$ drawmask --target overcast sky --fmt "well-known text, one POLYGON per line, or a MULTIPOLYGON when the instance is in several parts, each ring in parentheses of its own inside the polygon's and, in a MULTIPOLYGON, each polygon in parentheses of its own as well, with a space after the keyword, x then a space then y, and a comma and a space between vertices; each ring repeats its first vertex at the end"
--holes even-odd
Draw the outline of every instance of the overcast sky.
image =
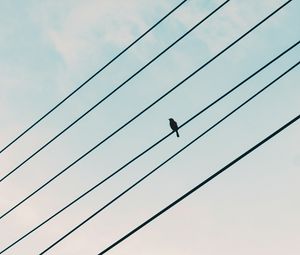
MULTIPOLYGON (((147 0, 54 0, 35 1, 1 0, 0 5, 0 101, 1 111, 0 144, 2 148, 62 99, 87 79, 180 2, 176 0, 151 1, 147 0)), ((294 124, 178 205, 109 252, 113 255, 192 255, 196 254, 215 255, 283 255, 298 255, 300 248, 300 148, 300 121, 294 124)), ((164 136, 170 132, 168 118, 173 117, 179 125, 184 122, 300 39, 300 0, 293 1, 254 31, 113 137, 72 167, 63 175, 0 221, 0 251, 7 246, 164 136)), ((285 2, 281 0, 232 0, 219 11, 50 145, 0 184, 0 214, 5 212, 133 117, 285 2)), ((67 255, 97 254, 109 245, 280 127, 299 114, 300 104, 299 65, 264 92, 159 170, 148 179, 53 248, 46 254, 67 255)), ((146 174, 243 102, 299 61, 300 46, 297 46, 232 94, 179 130, 180 138, 173 135, 100 187, 6 252, 7 255, 33 255, 38 254, 137 180, 146 174)), ((212 11, 224 1, 218 0, 188 0, 184 5, 88 84, 77 94, 0 155, 0 177, 5 175, 101 99, 212 11)))

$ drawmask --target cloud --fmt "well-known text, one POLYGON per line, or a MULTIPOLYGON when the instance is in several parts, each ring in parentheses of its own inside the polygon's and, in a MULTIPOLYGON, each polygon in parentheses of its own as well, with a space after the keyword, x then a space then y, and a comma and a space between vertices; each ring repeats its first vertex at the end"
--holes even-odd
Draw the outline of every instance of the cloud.
MULTIPOLYGON (((232 41, 232 38, 237 38, 236 35, 240 33, 241 30, 246 32, 250 28, 272 11, 276 9, 283 2, 279 0, 274 1, 252 1, 250 4, 249 1, 232 1, 227 4, 220 10, 216 13, 214 17, 209 20, 209 22, 196 33, 198 40, 205 44, 212 53, 217 53, 222 48, 224 44, 227 44, 232 41)), ((199 3, 194 2, 189 5, 185 13, 181 13, 178 17, 178 21, 187 27, 191 27, 198 22, 200 17, 204 17, 218 6, 225 2, 217 0, 204 12, 203 6, 199 5, 199 3)), ((276 22, 273 21, 275 26, 278 25, 278 21, 276 22)))
MULTIPOLYGON (((149 25, 144 16, 144 12, 149 8, 153 13, 153 6, 155 7, 159 4, 149 4, 144 1, 131 0, 125 1, 110 1, 106 0, 102 1, 90 0, 92 1, 78 1, 69 5, 67 3, 58 12, 58 8, 51 8, 46 11, 41 11, 39 16, 36 18, 36 22, 40 23, 46 37, 64 61, 67 67, 76 65, 82 61, 88 59, 94 52, 98 52, 102 48, 102 54, 105 54, 105 49, 112 46, 123 48, 135 39, 147 29, 149 25)), ((47 9, 47 4, 42 4, 39 8, 43 10, 47 9)))

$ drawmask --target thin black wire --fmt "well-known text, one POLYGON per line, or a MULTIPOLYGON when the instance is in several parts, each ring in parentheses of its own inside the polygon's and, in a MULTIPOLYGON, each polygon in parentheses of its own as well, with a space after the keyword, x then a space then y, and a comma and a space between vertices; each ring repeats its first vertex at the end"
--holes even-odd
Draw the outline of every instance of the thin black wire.
POLYGON ((178 5, 168 13, 151 27, 146 31, 139 37, 123 50, 118 54, 114 57, 106 64, 94 74, 84 82, 77 88, 61 101, 50 110, 48 112, 35 122, 18 136, 2 149, 0 150, 0 154, 3 152, 24 135, 41 121, 61 105, 76 93, 90 81, 118 58, 122 55, 128 50, 135 44, 145 36, 152 30, 181 6, 188 0, 184 0, 178 5))
POLYGON ((16 167, 0 179, 0 183, 31 159, 45 148, 59 137, 78 122, 92 111, 102 103, 116 92, 147 67, 149 66, 181 40, 195 29, 201 24, 205 21, 226 4, 231 0, 228 0, 222 4, 213 11, 207 16, 199 22, 170 45, 164 50, 155 57, 136 72, 111 92, 103 98, 97 103, 73 122, 45 144, 32 154, 26 159, 16 167))
POLYGON ((104 206, 98 210, 66 234, 51 245, 43 251, 40 255, 44 254, 64 239, 76 230, 82 226, 102 211, 120 198, 136 186, 155 172, 164 165, 171 160, 190 146, 206 134, 217 126, 226 119, 245 105, 272 85, 281 78, 293 69, 300 64, 300 61, 294 65, 266 86, 260 90, 240 105, 220 120, 213 125, 208 129, 185 146, 170 157, 154 169, 140 179, 128 188, 113 199, 104 206))
POLYGON ((215 178, 226 170, 230 167, 261 146, 266 142, 297 121, 300 117, 300 115, 299 115, 293 119, 277 130, 248 150, 232 161, 215 173, 202 182, 186 193, 170 204, 166 207, 132 230, 98 254, 98 255, 102 255, 109 251, 110 250, 142 228, 147 225, 162 214, 164 213, 183 200, 190 195, 209 182, 215 178))
MULTIPOLYGON (((61 213, 69 207, 77 202, 82 198, 87 195, 95 189, 102 185, 105 182, 121 171, 133 162, 149 151, 170 136, 174 132, 171 132, 149 147, 141 153, 132 159, 124 165, 107 177, 82 194, 67 205, 48 218, 18 239, 1 251, 0 250, 0 254, 1 254, 11 248, 19 242, 28 236, 61 213)), ((297 42, 283 52, 270 61, 266 64, 241 82, 230 90, 214 101, 199 112, 185 122, 179 126, 179 129, 187 124, 195 118, 207 110, 219 101, 231 93, 261 71, 274 62, 282 56, 288 52, 300 43, 300 41, 297 42)))
POLYGON ((169 94, 202 69, 222 54, 243 38, 250 33, 280 10, 289 3, 294 0, 289 0, 284 4, 282 5, 261 21, 258 23, 244 34, 237 39, 232 43, 216 55, 192 73, 163 95, 151 104, 130 120, 125 123, 125 124, 115 131, 110 135, 99 143, 68 166, 49 180, 29 195, 13 207, 7 211, 7 212, 0 216, 0 220, 1 219, 27 200, 46 186, 66 171, 91 152, 118 132, 130 123, 136 119, 153 106, 169 94))

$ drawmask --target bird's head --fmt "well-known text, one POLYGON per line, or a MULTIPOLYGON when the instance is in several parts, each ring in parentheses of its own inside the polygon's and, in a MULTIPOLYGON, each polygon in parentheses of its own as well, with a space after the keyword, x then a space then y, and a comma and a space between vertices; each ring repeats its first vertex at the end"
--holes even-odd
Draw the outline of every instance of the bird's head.
POLYGON ((173 118, 169 118, 169 121, 173 121, 173 118))

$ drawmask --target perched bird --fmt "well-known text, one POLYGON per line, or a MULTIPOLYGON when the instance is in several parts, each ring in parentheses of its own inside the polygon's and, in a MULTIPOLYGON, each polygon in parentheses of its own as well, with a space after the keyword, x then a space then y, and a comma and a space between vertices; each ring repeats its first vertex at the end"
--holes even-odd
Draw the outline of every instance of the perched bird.
POLYGON ((179 137, 178 128, 178 126, 176 122, 173 118, 170 118, 169 121, 170 126, 172 130, 176 132, 177 137, 179 137))

